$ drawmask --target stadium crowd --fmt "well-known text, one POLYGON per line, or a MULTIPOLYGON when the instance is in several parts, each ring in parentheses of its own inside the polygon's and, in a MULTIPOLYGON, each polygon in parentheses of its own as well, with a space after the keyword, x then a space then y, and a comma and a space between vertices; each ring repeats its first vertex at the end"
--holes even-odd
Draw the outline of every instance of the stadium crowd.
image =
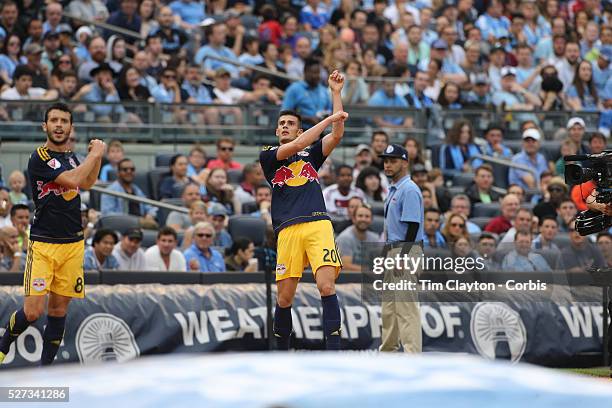
MULTIPOLYGON (((487 257, 489 269, 522 270, 570 269, 612 264, 612 236, 606 231, 593 241, 577 234, 573 220, 578 210, 584 210, 591 191, 585 186, 567 186, 563 179, 564 162, 561 155, 604 151, 612 128, 612 2, 596 0, 524 1, 352 0, 210 1, 176 0, 168 4, 151 0, 80 0, 55 2, 5 0, 0 6, 0 120, 11 121, 10 101, 34 100, 70 102, 76 113, 90 112, 98 122, 142 123, 144 119, 137 104, 170 104, 175 123, 194 121, 200 126, 245 122, 240 108, 226 105, 251 104, 297 110, 307 128, 329 114, 332 104, 323 80, 336 68, 348 76, 342 95, 348 112, 351 105, 426 110, 430 119, 425 141, 412 135, 413 117, 387 115, 371 117, 371 143, 356 146, 353 160, 343 164, 329 159, 319 172, 328 211, 332 217, 346 270, 360 270, 360 243, 381 240, 383 203, 388 185, 379 156, 390 142, 401 141, 409 152, 411 176, 424 193, 426 245, 430 254, 487 257), (443 143, 430 130, 452 113, 467 108, 501 112, 506 120, 481 126, 454 115, 450 125, 439 126, 443 143), (544 131, 541 112, 577 112, 562 126, 544 131), (138 34, 124 36, 77 19, 109 24, 138 34), (477 154, 510 160, 515 167, 490 165, 477 154), (597 114, 597 123, 590 127, 582 117, 597 114), (259 66, 268 70, 264 73, 229 61, 259 66), (182 103, 200 104, 188 111, 182 103), (509 131, 514 124, 520 127, 518 135, 509 131)), ((100 178, 111 190, 165 200, 189 208, 189 214, 171 212, 105 195, 83 206, 83 225, 88 238, 85 269, 247 271, 275 268, 275 244, 270 217, 271 191, 255 158, 244 166, 234 160, 235 139, 220 137, 214 154, 197 143, 187 152, 166 158, 163 169, 137 169, 118 140, 111 141, 100 178), (268 227, 265 242, 258 245, 227 230, 228 218, 242 213, 262 219, 268 227), (118 232, 101 227, 104 217, 120 214, 138 217, 139 226, 118 232)), ((0 198, 0 270, 23 271, 30 211, 25 174, 14 170, 3 182, 0 198)))

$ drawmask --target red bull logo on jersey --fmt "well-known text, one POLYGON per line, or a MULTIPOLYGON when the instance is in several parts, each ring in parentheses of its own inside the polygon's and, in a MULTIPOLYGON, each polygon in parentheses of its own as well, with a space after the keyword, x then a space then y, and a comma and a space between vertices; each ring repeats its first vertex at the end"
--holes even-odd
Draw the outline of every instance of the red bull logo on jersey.
POLYGON ((79 192, 79 189, 70 189, 60 185, 54 182, 43 183, 42 181, 37 181, 38 199, 42 199, 52 193, 57 196, 62 196, 65 201, 70 201, 76 197, 79 192))
POLYGON ((315 181, 319 184, 318 174, 317 172, 311 163, 300 160, 290 164, 289 166, 282 166, 276 171, 272 181, 272 186, 282 187, 285 185, 293 187, 301 186, 309 182, 315 181))

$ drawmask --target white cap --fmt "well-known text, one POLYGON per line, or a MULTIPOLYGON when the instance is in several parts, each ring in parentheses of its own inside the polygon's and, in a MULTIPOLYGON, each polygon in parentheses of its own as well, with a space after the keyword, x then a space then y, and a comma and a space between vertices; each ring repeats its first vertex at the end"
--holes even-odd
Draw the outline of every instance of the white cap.
POLYGON ((362 151, 366 150, 371 153, 372 153, 371 147, 369 145, 365 144, 362 143, 357 146, 355 152, 356 155, 360 154, 362 151))
POLYGON ((579 117, 572 117, 574 118, 570 118, 567 124, 567 127, 565 128, 569 129, 573 127, 574 125, 578 124, 583 128, 587 128, 583 119, 579 117))
POLYGON ((502 68, 500 73, 502 78, 509 75, 513 75, 516 76, 516 70, 514 67, 510 66, 506 66, 502 68))
POLYGON ((91 28, 87 26, 81 26, 76 32, 75 38, 76 36, 77 42, 80 38, 81 34, 86 33, 89 37, 93 36, 93 32, 91 28))
POLYGON ((541 139, 541 135, 539 131, 537 129, 533 128, 529 128, 523 132, 522 137, 523 140, 529 138, 530 138, 534 139, 538 141, 541 139))
POLYGON ((206 27, 216 23, 216 21, 214 18, 208 17, 209 18, 205 18, 202 22, 199 23, 200 27, 206 27))

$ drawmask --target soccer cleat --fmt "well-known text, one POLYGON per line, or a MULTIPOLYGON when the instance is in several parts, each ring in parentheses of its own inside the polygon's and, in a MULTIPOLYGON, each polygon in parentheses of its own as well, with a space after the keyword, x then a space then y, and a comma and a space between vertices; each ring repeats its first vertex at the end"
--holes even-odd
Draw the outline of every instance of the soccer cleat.
POLYGON ((1 352, 0 353, 0 363, 1 365, 4 360, 6 356, 7 355, 1 352))

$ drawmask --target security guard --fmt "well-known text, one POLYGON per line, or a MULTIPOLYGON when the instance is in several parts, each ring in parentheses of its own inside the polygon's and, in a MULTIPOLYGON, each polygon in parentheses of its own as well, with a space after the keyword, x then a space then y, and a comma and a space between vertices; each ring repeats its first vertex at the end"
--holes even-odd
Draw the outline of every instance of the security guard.
MULTIPOLYGON (((424 217, 423 197, 419 188, 411 179, 408 173, 409 164, 407 152, 402 146, 395 144, 390 144, 380 156, 383 160, 385 174, 391 182, 389 193, 385 201, 385 239, 387 243, 387 257, 394 258, 398 255, 408 254, 410 258, 416 259, 422 257, 422 248, 424 217)), ((417 353, 422 351, 422 337, 419 307, 417 292, 395 292, 390 301, 387 296, 383 296, 382 309, 382 338, 381 351, 398 351, 400 342, 405 352, 417 353)), ((400 270, 396 267, 395 271, 385 274, 385 280, 397 281, 406 279, 416 282, 420 269, 416 271, 400 270)))

